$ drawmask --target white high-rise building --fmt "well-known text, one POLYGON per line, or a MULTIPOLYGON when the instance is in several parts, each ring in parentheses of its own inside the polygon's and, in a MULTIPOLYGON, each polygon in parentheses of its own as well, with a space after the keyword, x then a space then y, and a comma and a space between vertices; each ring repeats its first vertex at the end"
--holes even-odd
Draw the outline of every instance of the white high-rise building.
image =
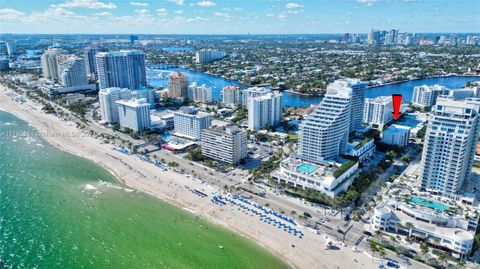
POLYGON ((321 164, 325 164, 337 158, 341 154, 346 152, 347 148, 351 118, 353 89, 349 87, 328 87, 325 95, 321 102, 317 107, 306 119, 302 121, 299 127, 299 148, 298 153, 300 158, 321 164))
POLYGON ((396 145, 400 147, 406 147, 408 144, 410 137, 410 133, 411 127, 401 125, 393 124, 387 128, 382 134, 382 142, 386 144, 392 145, 396 145))
POLYGON ((103 122, 108 123, 115 123, 119 122, 118 110, 118 106, 116 101, 131 98, 131 93, 129 89, 123 88, 107 88, 99 90, 99 101, 100 115, 103 122))
POLYGON ((187 98, 192 100, 195 102, 204 103, 208 103, 212 102, 212 87, 207 87, 204 83, 200 86, 198 86, 196 82, 194 82, 189 85, 188 91, 187 98))
POLYGON ((222 89, 223 99, 223 103, 233 105, 237 105, 241 103, 241 92, 240 87, 231 85, 229 86, 227 86, 222 89))
POLYGON ((42 71, 44 78, 48 79, 57 80, 59 79, 58 70, 58 64, 57 57, 63 54, 64 51, 59 48, 54 47, 50 47, 42 54, 41 59, 42 71))
POLYGON ((147 86, 146 85, 145 54, 139 50, 120 50, 122 51, 102 52, 98 52, 95 56, 95 66, 96 66, 100 89, 115 87, 128 88, 133 90, 147 86))
POLYGON ((368 85, 368 83, 360 81, 361 80, 348 78, 344 79, 337 80, 327 86, 327 90, 332 89, 339 91, 349 91, 350 88, 352 94, 351 99, 351 117, 349 131, 352 132, 356 130, 363 130, 363 122, 365 95, 365 90, 368 85))
POLYGON ((414 87, 414 89, 412 99, 412 104, 423 108, 428 108, 434 105, 435 104, 438 97, 440 95, 448 94, 448 89, 443 86, 437 85, 430 86, 424 85, 422 86, 418 86, 414 87))
POLYGON ((201 137, 201 144, 202 154, 207 157, 211 158, 215 160, 231 164, 237 164, 247 156, 247 132, 240 130, 234 126, 228 126, 226 127, 215 127, 202 130, 201 137))
POLYGON ((433 106, 429 117, 421 163, 421 171, 420 180, 422 189, 432 193, 448 197, 452 197, 459 192, 465 181, 469 178, 473 164, 475 151, 480 128, 480 118, 479 114, 480 102, 467 100, 465 101, 456 101, 447 98, 439 97, 435 106, 433 106))
POLYGON ((267 94, 252 98, 249 99, 248 110, 248 125, 251 130, 258 130, 270 126, 274 126, 279 124, 281 120, 282 114, 282 94, 278 92, 272 92, 267 94))
POLYGON ((58 72, 60 83, 65 87, 72 87, 81 86, 89 84, 85 68, 84 60, 79 58, 74 57, 70 57, 58 63, 58 72))
POLYGON ((248 107, 248 105, 249 99, 260 96, 264 95, 271 92, 272 91, 270 87, 251 87, 246 89, 241 92, 242 100, 242 106, 247 107, 248 107))
POLYGON ((392 120, 393 120, 392 112, 393 110, 392 98, 387 96, 381 96, 371 99, 367 98, 365 101, 364 112, 364 116, 363 121, 371 127, 379 129, 383 129, 383 126, 392 120))
POLYGON ((186 137, 193 140, 197 140, 201 139, 201 132, 202 130, 211 126, 211 120, 212 122, 211 114, 203 112, 197 112, 194 107, 183 107, 180 112, 174 112, 174 121, 175 135, 186 137))
POLYGON ((122 100, 116 101, 118 108, 119 122, 121 127, 125 128, 129 128, 135 131, 139 131, 145 129, 149 129, 151 125, 150 114, 150 105, 145 98, 140 99, 134 99, 122 100))
POLYGON ((212 62, 222 58, 225 57, 226 53, 222 51, 210 50, 202 50, 197 52, 196 53, 196 62, 201 64, 206 63, 212 62))

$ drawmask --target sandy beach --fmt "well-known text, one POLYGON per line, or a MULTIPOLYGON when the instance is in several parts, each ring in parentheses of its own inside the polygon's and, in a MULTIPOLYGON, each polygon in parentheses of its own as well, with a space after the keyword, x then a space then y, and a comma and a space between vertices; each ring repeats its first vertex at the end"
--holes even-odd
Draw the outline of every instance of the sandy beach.
POLYGON ((218 191, 219 187, 206 185, 179 173, 168 171, 164 171, 152 164, 142 161, 137 156, 124 154, 112 149, 113 145, 103 143, 94 137, 86 135, 57 135, 61 134, 74 134, 84 131, 76 128, 76 123, 65 121, 54 115, 45 113, 41 110, 41 106, 29 100, 24 103, 17 102, 13 97, 13 92, 1 84, 0 95, 0 108, 15 115, 28 122, 35 127, 46 141, 66 151, 92 160, 112 172, 122 182, 129 187, 148 193, 168 202, 225 227, 254 241, 285 261, 294 268, 377 268, 380 261, 373 260, 362 252, 354 252, 350 245, 345 247, 336 244, 339 248, 335 250, 325 250, 325 240, 323 235, 317 235, 310 230, 302 227, 298 228, 306 235, 301 239, 288 234, 269 224, 260 221, 258 217, 244 213, 231 206, 218 206, 210 202, 209 198, 202 198, 192 193, 189 189, 196 189, 201 190, 208 194, 218 191))

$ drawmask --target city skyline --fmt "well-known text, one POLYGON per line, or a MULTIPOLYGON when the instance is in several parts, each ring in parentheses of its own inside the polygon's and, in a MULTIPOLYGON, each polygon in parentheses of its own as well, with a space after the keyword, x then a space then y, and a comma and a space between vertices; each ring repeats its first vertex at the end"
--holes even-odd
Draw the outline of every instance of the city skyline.
POLYGON ((476 15, 480 9, 480 3, 476 1, 461 1, 461 4, 453 1, 394 0, 390 1, 374 0, 330 1, 259 1, 252 5, 250 1, 210 1, 202 0, 192 1, 176 0, 154 1, 149 0, 139 1, 68 0, 64 1, 19 1, 5 0, 0 10, 2 33, 27 33, 118 34, 122 33, 143 34, 310 34, 322 33, 327 34, 350 32, 355 33, 367 33, 371 28, 386 29, 398 29, 402 32, 420 32, 424 33, 443 32, 477 32, 480 27, 480 19, 476 15), (103 27, 87 27, 97 24, 103 27))

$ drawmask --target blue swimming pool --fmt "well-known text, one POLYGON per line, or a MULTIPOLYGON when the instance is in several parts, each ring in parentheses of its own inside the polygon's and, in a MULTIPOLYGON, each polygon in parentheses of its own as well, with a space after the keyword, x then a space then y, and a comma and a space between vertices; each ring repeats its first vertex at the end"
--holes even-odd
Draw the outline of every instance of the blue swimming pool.
POLYGON ((421 206, 422 206, 437 210, 442 212, 449 209, 449 206, 446 205, 442 203, 426 199, 418 197, 412 197, 410 201, 421 206))
POLYGON ((160 135, 165 142, 169 142, 171 137, 171 133, 167 131, 166 131, 160 135))
POLYGON ((297 171, 309 174, 313 172, 317 169, 317 166, 310 164, 304 163, 298 166, 297 167, 297 171))

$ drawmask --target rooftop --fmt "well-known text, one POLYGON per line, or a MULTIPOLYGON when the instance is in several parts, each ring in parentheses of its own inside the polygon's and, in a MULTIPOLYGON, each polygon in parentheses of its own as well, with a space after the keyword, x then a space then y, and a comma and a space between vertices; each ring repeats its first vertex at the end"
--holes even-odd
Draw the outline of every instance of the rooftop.
POLYGON ((411 129, 411 127, 403 125, 393 124, 392 125, 388 127, 385 131, 385 133, 398 133, 402 134, 410 131, 411 129))
POLYGON ((231 85, 223 87, 223 90, 232 91, 240 90, 240 87, 231 85))
POLYGON ((179 72, 174 72, 168 76, 170 77, 168 78, 184 78, 186 77, 183 73, 179 72))
POLYGON ((134 99, 120 100, 116 101, 117 104, 122 105, 128 106, 131 107, 139 107, 150 106, 150 105, 145 98, 140 98, 142 99, 134 99))

